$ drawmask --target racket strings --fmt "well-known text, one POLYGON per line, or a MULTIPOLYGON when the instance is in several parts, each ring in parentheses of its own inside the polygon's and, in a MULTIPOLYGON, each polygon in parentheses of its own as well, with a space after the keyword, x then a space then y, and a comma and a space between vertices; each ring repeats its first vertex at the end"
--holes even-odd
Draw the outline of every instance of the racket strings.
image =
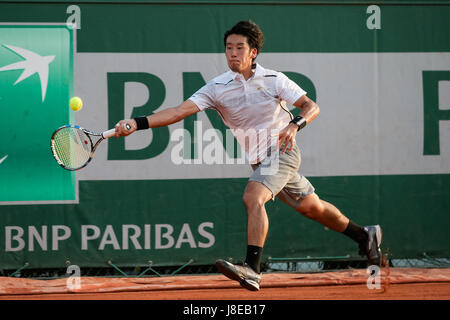
POLYGON ((89 137, 81 130, 72 127, 68 127, 60 130, 55 134, 53 146, 57 157, 64 166, 74 169, 78 168, 85 164, 90 158, 92 147, 92 143, 89 137))

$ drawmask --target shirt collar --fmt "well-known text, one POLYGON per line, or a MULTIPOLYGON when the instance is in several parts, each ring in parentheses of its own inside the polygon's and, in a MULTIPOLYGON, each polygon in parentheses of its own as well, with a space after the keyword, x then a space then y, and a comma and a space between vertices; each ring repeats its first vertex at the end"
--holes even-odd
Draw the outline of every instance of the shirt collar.
MULTIPOLYGON (((222 83, 226 84, 233 80, 236 80, 244 78, 243 77, 240 73, 230 70, 224 74, 216 79, 217 84, 218 83, 222 83)), ((265 73, 265 69, 257 63, 256 64, 256 68, 254 69, 254 73, 252 77, 252 78, 263 77, 265 73)))
POLYGON ((265 74, 265 70, 262 66, 257 63, 256 62, 256 67, 254 72, 254 76, 252 77, 256 78, 259 77, 263 77, 265 74))
MULTIPOLYGON (((265 72, 263 67, 262 67, 257 63, 255 63, 256 67, 252 69, 253 73, 253 74, 250 78, 250 79, 254 79, 255 78, 264 76, 265 72)), ((237 79, 238 77, 242 77, 243 79, 243 76, 239 73, 234 72, 230 70, 231 71, 233 75, 233 79, 237 79)))

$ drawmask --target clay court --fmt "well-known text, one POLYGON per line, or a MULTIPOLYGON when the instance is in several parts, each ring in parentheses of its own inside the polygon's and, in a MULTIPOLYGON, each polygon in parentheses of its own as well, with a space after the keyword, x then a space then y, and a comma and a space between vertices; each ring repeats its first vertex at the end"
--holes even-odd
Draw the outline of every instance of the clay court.
POLYGON ((389 268, 391 270, 382 270, 379 285, 372 281, 374 288, 369 290, 367 283, 368 277, 365 269, 352 269, 340 271, 317 273, 274 273, 264 274, 260 292, 250 292, 240 287, 237 283, 217 274, 207 275, 187 275, 160 277, 123 278, 110 278, 82 277, 79 289, 70 290, 67 286, 67 278, 48 280, 40 280, 4 277, 0 278, 0 300, 7 300, 450 300, 450 269, 389 268))

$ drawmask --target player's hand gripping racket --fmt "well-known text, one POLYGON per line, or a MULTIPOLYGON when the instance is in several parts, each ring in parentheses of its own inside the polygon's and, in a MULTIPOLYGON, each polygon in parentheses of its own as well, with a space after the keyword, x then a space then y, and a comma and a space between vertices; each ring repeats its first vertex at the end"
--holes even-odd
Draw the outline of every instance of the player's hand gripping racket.
MULTIPOLYGON (((75 125, 66 125, 57 129, 53 134, 51 138, 51 147, 53 155, 59 165, 65 169, 73 171, 81 169, 87 166, 92 159, 95 151, 100 143, 105 139, 109 138, 115 135, 115 129, 108 130, 100 133, 90 131, 75 125), (94 145, 91 137, 100 137, 94 145)), ((130 125, 126 124, 127 131, 131 129, 130 125)))

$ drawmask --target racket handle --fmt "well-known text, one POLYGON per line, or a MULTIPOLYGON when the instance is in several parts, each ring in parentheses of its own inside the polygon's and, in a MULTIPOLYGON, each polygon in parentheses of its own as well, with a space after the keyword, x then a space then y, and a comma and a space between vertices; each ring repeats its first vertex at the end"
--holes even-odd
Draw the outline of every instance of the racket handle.
MULTIPOLYGON (((109 138, 115 135, 115 129, 110 129, 110 130, 103 132, 102 135, 105 139, 109 138)), ((128 124, 126 124, 126 129, 129 130, 131 129, 131 126, 128 124)))
POLYGON ((111 137, 115 135, 115 129, 112 129, 108 130, 102 133, 102 136, 106 139, 111 137))

